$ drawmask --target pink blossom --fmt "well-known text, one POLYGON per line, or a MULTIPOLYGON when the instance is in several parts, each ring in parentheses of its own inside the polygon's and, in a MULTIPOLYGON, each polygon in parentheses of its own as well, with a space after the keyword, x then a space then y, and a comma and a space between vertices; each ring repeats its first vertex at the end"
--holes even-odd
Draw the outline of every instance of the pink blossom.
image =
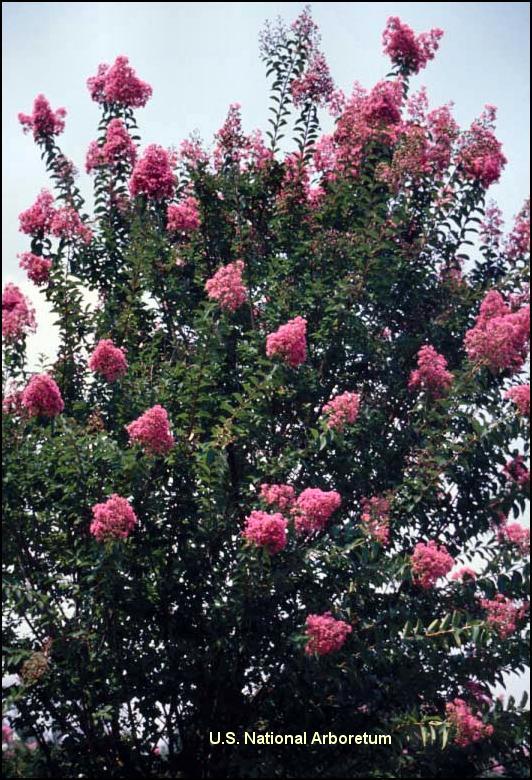
POLYGON ((205 165, 208 163, 209 159, 208 155, 203 148, 200 140, 193 137, 192 138, 183 140, 180 146, 179 159, 192 169, 196 169, 201 165, 205 165))
POLYGON ((19 259, 19 265, 22 269, 26 270, 28 278, 37 285, 45 284, 48 281, 50 270, 52 266, 52 261, 48 259, 30 252, 25 252, 18 255, 19 259))
POLYGON ((155 405, 144 413, 136 420, 126 426, 131 442, 137 442, 149 453, 154 454, 165 455, 171 450, 174 445, 175 441, 170 429, 168 415, 166 409, 159 405, 155 405))
POLYGON ((475 120, 468 131, 461 136, 456 162, 466 178, 477 181, 485 188, 498 181, 507 161, 502 151, 502 146, 495 136, 493 129, 494 127, 495 111, 494 107, 487 107, 479 119, 475 120))
POLYGON ((362 498, 361 503, 362 509, 361 522, 363 530, 371 537, 381 544, 386 546, 389 542, 390 503, 385 497, 374 496, 371 498, 362 498))
POLYGON ((33 111, 31 115, 19 113, 18 118, 25 132, 33 131, 34 140, 39 141, 60 134, 64 129, 65 124, 64 119, 67 112, 63 107, 53 111, 47 99, 43 94, 39 94, 35 99, 33 107, 33 111))
POLYGON ((136 526, 138 520, 136 515, 128 500, 116 494, 112 494, 110 498, 103 503, 96 504, 92 507, 93 519, 90 525, 90 533, 100 542, 123 539, 127 538, 136 526))
POLYGON ((123 376, 127 371, 128 366, 125 354, 123 349, 115 346, 112 340, 104 339, 99 341, 95 349, 90 358, 88 365, 90 370, 101 375, 109 382, 114 382, 123 376))
POLYGON ((51 220, 50 231, 54 236, 69 240, 77 238, 81 239, 85 244, 89 244, 93 236, 92 230, 82 221, 77 211, 73 208, 69 206, 65 206, 56 210, 51 220))
POLYGON ((530 530, 517 522, 502 524, 498 530, 498 537, 501 542, 516 548, 521 554, 526 556, 529 552, 530 546, 530 530))
POLYGON ((507 257, 511 262, 515 262, 519 259, 524 257, 530 253, 530 202, 528 199, 516 217, 513 229, 508 237, 505 248, 507 257))
POLYGON ((344 392, 344 393, 334 396, 328 403, 324 405, 322 410, 323 414, 327 415, 327 428, 342 431, 346 425, 352 425, 355 423, 359 413, 361 396, 353 392, 344 392))
POLYGON ((462 566, 450 573, 450 579, 457 581, 463 581, 467 579, 476 580, 477 574, 474 569, 468 566, 462 566))
POLYGON ((90 93, 93 100, 99 103, 116 103, 120 105, 135 108, 144 107, 152 94, 152 89, 150 85, 138 78, 134 70, 129 64, 128 58, 124 56, 118 56, 112 66, 104 64, 99 65, 97 75, 88 79, 87 84, 90 93))
POLYGON ((330 99, 334 91, 334 83, 327 63, 324 56, 321 52, 313 51, 302 74, 296 77, 291 83, 290 88, 293 102, 296 107, 300 107, 308 103, 313 103, 319 106, 326 105, 330 99))
POLYGON ((207 281, 205 285, 205 289, 209 298, 218 301, 222 309, 232 312, 236 311, 247 299, 247 291, 242 279, 242 275, 244 268, 244 264, 242 260, 238 260, 220 268, 219 268, 212 278, 207 281))
POLYGON ((296 35, 299 40, 307 47, 313 49, 318 41, 319 39, 319 34, 318 27, 312 18, 310 7, 307 5, 291 25, 290 28, 296 35))
POLYGON ((266 353, 268 357, 279 357, 290 366, 295 368, 304 363, 307 356, 307 345, 306 341, 307 323, 306 319, 299 316, 279 327, 277 331, 267 336, 266 353))
POLYGON ((26 234, 33 236, 47 234, 50 229, 52 219, 55 213, 53 206, 54 202, 53 195, 47 190, 43 189, 37 197, 36 202, 28 209, 19 215, 20 231, 26 234))
POLYGON ((530 337, 529 333, 530 323, 530 306, 524 306, 515 312, 511 311, 498 291, 491 290, 487 294, 481 306, 480 311, 473 328, 467 331, 464 343, 466 351, 470 360, 475 363, 486 366, 493 372, 504 370, 510 370, 513 374, 522 367, 527 357, 530 337))
POLYGON ((92 141, 89 145, 86 156, 85 167, 87 173, 92 173, 92 171, 101 169, 106 166, 106 161, 103 147, 99 145, 97 141, 92 141))
POLYGON ((14 736, 14 730, 6 723, 2 723, 2 743, 12 743, 14 736))
POLYGON ((115 118, 109 122, 106 133, 106 138, 102 148, 102 153, 107 164, 114 167, 122 163, 129 165, 134 165, 137 155, 137 149, 124 124, 121 119, 115 118))
POLYGON ((470 708, 465 701, 456 697, 453 701, 446 704, 446 714, 449 721, 454 727, 456 731, 454 741, 459 747, 466 747, 471 744, 492 736, 494 730, 493 726, 484 724, 480 717, 475 716, 470 708))
POLYGON ((298 497, 291 511, 294 518, 295 529, 298 534, 308 534, 320 531, 324 529, 333 513, 341 506, 341 497, 337 491, 323 491, 317 488, 306 488, 298 497))
POLYGON ((414 583, 425 589, 429 589, 433 587, 438 579, 447 575, 452 569, 454 564, 454 560, 447 550, 444 545, 438 545, 434 540, 427 543, 421 542, 417 544, 411 557, 411 566, 414 583))
POLYGON ((130 191, 132 196, 146 195, 149 199, 160 200, 172 198, 175 190, 175 178, 172 168, 175 161, 168 151, 160 146, 153 144, 147 147, 142 157, 137 162, 133 170, 129 185, 130 191))
POLYGON ((480 606, 487 611, 487 623, 492 626, 501 638, 505 639, 517 630, 517 622, 526 612, 526 607, 520 607, 514 602, 498 592, 493 600, 485 599, 480 600, 480 606))
POLYGON ((294 504, 296 497, 294 489, 292 486, 281 484, 269 484, 265 483, 260 485, 260 495, 263 501, 269 505, 275 505, 282 511, 290 509, 294 504))
POLYGON ((485 212, 483 221, 480 227, 480 236, 484 244, 494 251, 498 250, 503 233, 503 228, 504 222, 501 210, 494 202, 490 202, 485 212))
POLYGON ((40 415, 47 417, 54 417, 60 414, 64 408, 64 403, 58 386, 54 380, 47 374, 33 375, 22 394, 22 404, 32 417, 40 415))
POLYGON ((404 75, 416 74, 427 65, 429 61, 433 59, 439 47, 439 42, 443 35, 443 30, 435 28, 426 33, 416 35, 412 29, 397 17, 389 17, 383 35, 383 43, 384 51, 390 58, 393 64, 399 67, 404 75))
POLYGON ((503 472, 509 481, 513 482, 522 487, 528 486, 530 482, 530 472, 524 463, 524 459, 522 455, 517 455, 516 457, 508 461, 504 467, 503 472))
POLYGON ((530 384, 525 384, 521 385, 512 386, 505 394, 505 398, 512 400, 516 405, 520 415, 530 417, 530 384))
POLYGON ((352 626, 341 620, 336 620, 329 611, 321 615, 313 614, 308 615, 306 619, 306 635, 308 639, 305 650, 306 655, 323 655, 340 650, 344 644, 348 636, 352 631, 352 626))
POLYGON ((248 138, 248 142, 249 164, 260 170, 263 168, 274 159, 273 151, 266 147, 261 131, 257 129, 258 130, 253 131, 248 138))
POLYGON ((2 402, 2 413, 9 416, 21 416, 24 412, 24 407, 22 403, 22 392, 12 381, 6 389, 6 393, 3 397, 2 402))
POLYGON ((179 203, 169 205, 167 211, 167 230, 171 232, 180 232, 187 233, 198 229, 200 226, 199 203, 195 197, 188 196, 179 203))
POLYGON ((6 342, 14 342, 19 340, 36 329, 35 311, 29 300, 15 284, 9 282, 4 288, 2 296, 2 335, 6 342))
POLYGON ((259 510, 254 510, 246 519, 246 523, 245 528, 242 532, 242 536, 250 543, 256 546, 263 547, 272 555, 278 553, 286 546, 287 540, 287 528, 288 522, 280 513, 268 514, 259 510))
POLYGON ((423 345, 418 353, 418 368, 412 371, 410 377, 408 385, 410 390, 422 389, 427 391, 432 397, 437 398, 441 396, 448 391, 454 380, 453 374, 447 370, 447 362, 444 356, 438 353, 432 345, 423 345))
POLYGON ((220 170, 225 165, 234 165, 238 167, 247 155, 249 145, 249 141, 243 133, 240 110, 240 104, 235 103, 230 105, 225 122, 215 135, 217 143, 213 155, 213 159, 216 170, 220 170))

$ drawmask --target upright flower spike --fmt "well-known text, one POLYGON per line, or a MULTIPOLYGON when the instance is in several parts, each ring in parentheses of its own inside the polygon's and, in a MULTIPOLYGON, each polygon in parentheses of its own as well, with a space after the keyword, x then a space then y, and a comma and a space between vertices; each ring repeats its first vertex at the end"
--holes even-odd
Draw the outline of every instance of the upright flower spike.
POLYGON ((502 524, 498 531, 498 537, 500 542, 505 545, 518 551, 521 555, 525 556, 530 553, 530 530, 518 522, 516 522, 502 524))
POLYGON ((247 300, 247 291, 242 279, 242 275, 244 268, 244 263, 240 259, 234 262, 222 267, 215 273, 213 277, 206 282, 205 289, 209 298, 218 301, 222 309, 231 312, 235 311, 247 300))
POLYGON ((52 220, 56 212, 54 206, 54 196, 47 190, 43 189, 38 196, 34 204, 19 215, 20 231, 28 235, 39 237, 49 234, 51 226, 52 220))
POLYGON ((288 521, 279 513, 269 514, 259 510, 254 510, 246 519, 246 524, 242 534, 243 538, 250 543, 258 547, 263 547, 272 555, 278 553, 286 546, 287 540, 287 529, 288 521))
POLYGON ((480 717, 474 715, 471 709, 463 699, 457 698, 446 704, 446 714, 449 721, 454 727, 455 731, 454 742, 460 747, 466 747, 472 744, 492 736, 494 732, 494 727, 490 724, 485 724, 480 717))
POLYGON ((353 392, 344 392, 344 393, 334 396, 328 403, 324 405, 322 411, 326 418, 327 427, 334 430, 342 431, 347 426, 352 425, 356 422, 359 413, 361 396, 353 392))
POLYGON ((54 379, 47 374, 40 374, 32 377, 26 387, 23 391, 21 401, 23 406, 31 416, 41 416, 51 418, 60 414, 64 409, 64 403, 58 386, 54 379))
POLYGON ((112 494, 105 502, 96 504, 92 508, 93 519, 90 526, 90 533, 100 542, 105 542, 113 540, 121 540, 127 538, 134 529, 138 522, 136 515, 128 500, 116 494, 112 494))
POLYGON ((149 409, 136 420, 126 426, 130 439, 132 443, 139 443, 147 453, 157 455, 165 455, 173 448, 175 441, 170 429, 168 414, 166 410, 161 405, 156 405, 149 409))
POLYGON ((145 106, 152 94, 152 87, 137 76, 135 71, 129 64, 128 58, 124 56, 118 56, 112 66, 101 64, 96 75, 87 80, 87 86, 92 99, 99 103, 114 103, 124 107, 137 108, 145 106))
POLYGON ((408 386, 410 390, 421 389, 426 391, 434 398, 438 398, 448 391, 454 380, 453 374, 447 370, 447 362, 444 356, 438 353, 432 345, 425 345, 418 351, 418 368, 411 373, 408 386))
POLYGON ((502 152, 502 146, 494 134, 494 128, 496 113, 496 108, 492 106, 486 106, 485 110, 481 116, 473 122, 468 131, 461 136, 456 158, 456 163, 460 170, 466 178, 477 182, 486 189, 498 180, 508 160, 502 152))
POLYGON ((386 546, 389 542, 390 503, 387 499, 381 496, 374 496, 370 499, 364 498, 361 502, 362 510, 361 521, 363 530, 371 537, 381 544, 386 546))
POLYGON ((12 343, 19 341, 30 333, 35 332, 36 328, 35 311, 32 305, 28 299, 17 286, 12 283, 8 283, 4 288, 2 295, 2 336, 5 341, 12 343))
POLYGON ((35 99, 32 114, 30 115, 19 113, 18 118, 23 128, 24 132, 32 132, 34 139, 38 142, 50 138, 63 132, 65 124, 64 119, 66 115, 66 111, 63 107, 53 111, 48 101, 44 95, 40 94, 35 99))
POLYGON ((524 417, 530 417, 530 384, 512 386, 505 394, 505 398, 510 399, 515 404, 520 415, 524 417))
POLYGON ((321 615, 317 614, 309 614, 306 620, 306 633, 308 640, 304 650, 307 655, 326 655, 340 650, 344 644, 352 630, 352 626, 341 620, 336 620, 329 611, 321 615))
POLYGON ((433 587, 438 579, 447 575, 452 569, 454 565, 454 560, 447 550, 444 545, 438 545, 434 540, 427 543, 421 542, 417 544, 411 557, 411 566, 414 583, 425 589, 429 589, 433 587))
POLYGON ((173 171, 174 160, 172 156, 167 150, 160 146, 153 144, 146 148, 142 157, 137 162, 130 177, 129 188, 133 198, 143 194, 149 199, 157 201, 171 199, 175 193, 176 180, 173 171))
POLYGON ((416 74, 427 65, 429 61, 433 59, 439 47, 439 43, 444 34, 442 29, 434 28, 427 33, 416 35, 412 29, 398 18, 393 16, 388 18, 386 27, 383 33, 383 43, 384 51, 390 58, 393 64, 399 68, 401 73, 406 76, 416 74))
POLYGON ((19 261, 19 265, 22 269, 26 270, 28 278, 37 285, 43 285, 48 281, 52 263, 51 259, 36 255, 30 252, 25 252, 18 255, 19 261))
POLYGON ((263 483, 260 487, 260 498, 268 505, 277 506, 281 512, 291 509, 296 499, 295 491, 293 487, 288 485, 263 483))
POLYGON ((279 327, 277 331, 267 336, 266 353, 268 357, 278 357, 294 369, 306 361, 307 353, 307 344, 306 340, 307 326, 307 321, 303 318, 299 316, 279 327))
POLYGON ((341 504, 341 496, 335 491, 325 491, 315 488, 307 488, 299 495, 294 504, 291 511, 294 518, 296 533, 300 535, 304 535, 321 531, 325 528, 331 517, 341 504))
POLYGON ((493 599, 480 599, 480 605, 486 612, 486 619, 488 624, 494 629, 501 639, 505 639, 517 631, 518 622, 526 613, 527 609, 527 605, 520 606, 502 594, 498 593, 493 599))
POLYGON ((198 229, 200 226, 199 204, 196 198, 192 196, 188 196, 179 203, 169 205, 167 211, 167 231, 174 233, 190 233, 198 229))
POLYGON ((126 374, 128 366, 124 350, 115 346, 111 339, 102 339, 98 343, 90 358, 88 365, 90 370, 103 376, 109 382, 115 382, 126 374))
POLYGON ((530 342, 530 306, 524 306, 513 312, 497 290, 490 290, 485 297, 475 324, 465 335, 464 345, 469 359, 479 366, 485 365, 493 374, 503 371, 517 372, 524 364, 528 354, 530 342))

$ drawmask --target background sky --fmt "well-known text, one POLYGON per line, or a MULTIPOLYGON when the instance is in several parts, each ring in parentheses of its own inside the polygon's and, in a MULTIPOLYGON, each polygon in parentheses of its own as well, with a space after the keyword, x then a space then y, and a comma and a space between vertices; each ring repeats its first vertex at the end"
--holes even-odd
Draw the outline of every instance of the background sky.
MULTIPOLYGON (((3 265, 5 281, 15 281, 32 300, 37 310, 38 332, 28 340, 30 361, 42 352, 52 359, 56 343, 51 317, 37 292, 18 267, 17 253, 29 249, 27 237, 18 232, 18 214, 33 203, 40 189, 49 185, 36 145, 23 133, 16 117, 19 110, 30 114, 34 96, 43 91, 54 109, 63 105, 68 111, 66 131, 59 139, 60 147, 78 166, 82 191, 89 195, 90 179, 83 171, 86 149, 95 136, 100 109, 90 98, 84 83, 101 62, 112 63, 117 55, 125 54, 142 79, 153 85, 153 98, 137 114, 143 142, 175 147, 195 129, 208 141, 223 122, 229 103, 241 102, 245 130, 267 127, 268 87, 258 51, 258 34, 265 20, 280 15, 289 22, 302 11, 303 3, 221 3, 7 2, 3 4, 3 95, 2 99, 3 157, 3 265)), ((500 182, 489 190, 510 222, 529 192, 529 71, 530 65, 529 4, 524 2, 488 3, 464 2, 398 3, 376 2, 313 2, 311 11, 322 32, 322 46, 337 86, 349 93, 355 79, 368 88, 387 73, 389 62, 381 53, 381 35, 388 16, 397 15, 419 32, 438 26, 446 32, 435 60, 413 80, 414 89, 425 84, 432 106, 454 101, 454 116, 462 127, 470 124, 488 102, 499 108, 498 134, 509 162, 500 182)), ((511 690, 520 691, 524 682, 512 679, 511 690)))

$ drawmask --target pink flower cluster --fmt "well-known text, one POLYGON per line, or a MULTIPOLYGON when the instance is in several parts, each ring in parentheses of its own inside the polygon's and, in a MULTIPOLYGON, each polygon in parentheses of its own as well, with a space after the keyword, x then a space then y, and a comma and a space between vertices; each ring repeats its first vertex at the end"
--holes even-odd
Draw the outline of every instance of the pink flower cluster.
POLYGON ((498 530, 498 537, 501 542, 516 548, 523 556, 529 554, 530 546, 530 530, 517 522, 502 524, 498 530))
POLYGON ((297 498, 292 509, 296 533, 301 534, 308 534, 320 531, 324 529, 333 513, 341 506, 341 497, 337 491, 323 491, 317 488, 307 488, 297 498))
POLYGON ((22 269, 26 270, 28 278, 37 285, 45 284, 48 281, 50 270, 52 266, 52 261, 44 257, 29 252, 25 252, 18 255, 19 259, 19 265, 22 269))
POLYGON ((55 111, 53 111, 48 101, 44 95, 39 94, 35 99, 31 116, 19 112, 18 118, 25 132, 33 131, 34 140, 39 141, 61 133, 64 129, 65 124, 64 119, 67 113, 64 108, 60 108, 55 111))
POLYGON ((505 394, 505 398, 507 398, 514 402, 518 410, 520 415, 530 417, 530 384, 524 384, 511 387, 505 394))
POLYGON ((31 416, 42 416, 51 418, 60 414, 64 408, 64 403, 58 386, 54 379, 47 374, 42 374, 33 376, 22 393, 22 404, 31 416))
POLYGON ((22 391, 14 383, 10 383, 2 400, 2 412, 6 415, 14 415, 21 416, 25 411, 22 402, 22 391))
POLYGON ((115 346, 111 339, 102 339, 98 343, 89 360, 88 366, 91 371, 101 374, 108 382, 114 382, 124 376, 127 371, 128 366, 125 354, 123 349, 115 346))
POLYGON ((265 548, 272 555, 278 553, 286 546, 287 540, 287 529, 288 521, 279 513, 269 514, 259 510, 254 510, 246 519, 246 523, 245 528, 242 532, 242 536, 250 543, 256 546, 265 548))
POLYGON ((112 66, 105 64, 99 65, 97 74, 86 81, 92 99, 99 103, 116 103, 123 106, 136 108, 145 106, 152 94, 152 89, 150 85, 138 78, 134 70, 129 64, 128 58, 124 56, 118 56, 112 66))
MULTIPOLYGON (((267 148, 260 130, 256 130, 248 136, 243 133, 240 111, 240 104, 236 103, 230 105, 226 120, 214 136, 217 142, 213 154, 213 161, 215 169, 219 171, 225 166, 234 166, 241 170, 247 170, 253 167, 259 170, 265 167, 273 158, 273 152, 267 148)), ((205 161, 202 156, 201 161, 205 161)))
POLYGON ((166 454, 173 448, 175 441, 170 429, 168 414, 165 408, 159 405, 155 405, 144 413, 136 420, 126 426, 131 442, 138 442, 149 454, 164 455, 166 454))
POLYGON ((466 579, 476 580, 477 574, 473 568, 466 566, 462 566, 457 569, 450 574, 450 579, 456 581, 462 581, 466 579))
POLYGON ((103 503, 98 503, 92 507, 93 519, 90 525, 90 533, 100 542, 123 539, 127 538, 138 522, 136 514, 128 501, 124 498, 116 494, 112 494, 110 498, 103 503))
POLYGON ((318 51, 314 51, 310 57, 304 72, 293 80, 290 87, 293 102, 296 107, 300 107, 308 103, 313 103, 319 106, 327 105, 334 91, 334 83, 330 73, 329 67, 323 54, 318 51))
POLYGON ((356 422, 359 412, 361 398, 359 394, 352 392, 344 392, 344 393, 334 396, 328 403, 324 405, 322 411, 327 417, 327 427, 334 430, 342 431, 346 425, 351 425, 356 422))
POLYGON ((492 725, 488 724, 484 724, 480 718, 474 715, 471 709, 464 700, 456 697, 453 701, 446 704, 446 712, 449 722, 454 726, 456 733, 453 741, 460 747, 466 747, 471 744, 492 736, 494 729, 492 725))
POLYGON ((454 565, 454 560, 447 550, 444 545, 438 545, 434 540, 427 543, 421 542, 417 544, 411 557, 411 566, 414 583, 425 589, 429 589, 433 587, 438 579, 445 576, 450 572, 454 565))
POLYGON ((418 353, 418 368, 412 371, 408 384, 409 390, 414 390, 419 389, 426 390, 432 397, 437 398, 443 395, 451 386, 454 380, 453 374, 447 370, 447 362, 444 356, 438 353, 432 345, 423 345, 418 353))
POLYGON ((522 487, 528 487, 530 480, 530 473, 524 462, 524 459, 522 455, 517 455, 516 457, 508 461, 504 467, 503 472, 509 481, 513 482, 522 487))
POLYGON ((143 155, 135 165, 129 184, 130 191, 132 196, 146 195, 149 199, 158 200, 170 199, 173 195, 175 188, 175 177, 173 172, 174 158, 169 152, 160 146, 153 144, 146 148, 143 155))
POLYGON ((85 244, 89 244, 93 236, 92 230, 82 221, 77 211, 73 208, 69 206, 64 206, 56 210, 52 218, 50 226, 50 231, 52 235, 69 240, 77 238, 81 239, 85 244))
POLYGON ((188 233, 198 229, 200 225, 199 204, 196 198, 192 196, 188 196, 179 203, 169 205, 167 211, 167 230, 171 232, 177 232, 188 233))
POLYGON ((519 370, 525 362, 528 352, 530 337, 530 306, 524 306, 513 313, 499 292, 495 290, 490 290, 485 297, 474 327, 467 331, 464 343, 466 351, 470 360, 475 363, 486 366, 493 372, 504 370, 509 370, 513 373, 519 370))
POLYGON ((186 164, 191 169, 196 170, 201 165, 205 165, 209 162, 209 157, 207 153, 203 148, 201 142, 198 138, 192 137, 190 139, 186 139, 181 142, 179 154, 179 160, 186 164))
POLYGON ((487 611, 487 623, 492 626, 501 638, 505 639, 516 631, 518 622, 526 613, 527 609, 527 605, 519 606, 503 595, 498 593, 493 600, 483 598, 480 602, 481 607, 487 611))
POLYGON ((19 340, 36 329, 35 311, 30 302, 18 287, 12 283, 8 283, 3 290, 2 299, 2 335, 6 342, 14 342, 19 340))
POLYGON ((34 236, 39 236, 49 233, 52 220, 55 213, 53 195, 47 190, 43 189, 38 196, 34 204, 19 215, 20 231, 26 234, 34 236))
POLYGON ((279 327, 277 331, 267 336, 266 353, 268 357, 278 357, 294 369, 305 362, 307 355, 307 344, 306 340, 307 326, 307 321, 303 318, 299 316, 279 327))
POLYGON ((475 120, 468 131, 461 136, 456 161, 457 165, 463 172, 466 178, 477 181, 485 188, 498 181, 507 161, 502 151, 502 146, 495 136, 493 131, 496 112, 494 106, 486 106, 486 109, 479 119, 475 120))
POLYGON ((389 56, 394 65, 398 66, 404 75, 416 74, 427 65, 429 61, 433 59, 439 47, 439 42, 443 35, 443 30, 435 28, 429 32, 416 35, 412 29, 397 17, 389 17, 383 35, 384 53, 389 56))
POLYGON ((361 502, 362 509, 361 522, 364 531, 371 537, 381 544, 386 546, 389 542, 390 503, 385 497, 374 496, 371 498, 363 498, 361 502))
POLYGON ((498 250, 503 233, 503 229, 504 223, 501 209, 492 201, 485 210, 484 218, 480 228, 480 234, 482 242, 494 251, 498 250))
POLYGON ((220 268, 205 284, 205 289, 209 298, 218 301, 222 309, 232 312, 236 311, 247 300, 247 291, 242 279, 242 275, 244 268, 244 264, 242 260, 238 260, 220 268))
POLYGON ((506 255, 511 262, 514 262, 530 253, 530 202, 528 199, 516 217, 513 229, 508 238, 506 246, 506 255))
POLYGON ((339 650, 344 644, 348 636, 352 631, 352 626, 341 620, 336 620, 329 611, 322 615, 312 614, 308 615, 306 621, 306 635, 308 639, 305 649, 306 655, 325 655, 339 650))
POLYGON ((295 489, 291 486, 282 484, 271 484, 263 483, 260 487, 260 495, 265 504, 277 506, 281 511, 285 511, 291 509, 296 499, 295 489))
POLYGON ((123 164, 133 166, 136 160, 137 154, 136 145, 130 136, 122 120, 118 118, 114 118, 109 123, 107 128, 105 141, 101 147, 96 141, 91 142, 87 153, 86 164, 86 171, 89 173, 106 165, 113 167, 123 164))

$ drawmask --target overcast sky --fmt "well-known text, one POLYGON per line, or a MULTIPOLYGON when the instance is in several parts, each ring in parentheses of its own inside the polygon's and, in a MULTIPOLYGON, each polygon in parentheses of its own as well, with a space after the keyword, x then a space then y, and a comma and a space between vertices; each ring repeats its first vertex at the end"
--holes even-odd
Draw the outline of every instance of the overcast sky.
MULTIPOLYGON (((280 15, 289 22, 304 8, 302 3, 167 3, 61 3, 4 2, 3 23, 3 266, 5 280, 17 282, 36 305, 39 330, 28 342, 32 362, 40 351, 52 358, 56 344, 50 317, 37 292, 19 268, 16 254, 29 248, 28 239, 18 232, 18 213, 32 204, 39 190, 49 184, 32 138, 24 135, 17 121, 17 112, 30 112, 34 97, 42 91, 54 107, 64 106, 68 112, 66 130, 58 142, 79 168, 82 190, 88 191, 91 182, 84 172, 85 149, 96 134, 99 107, 90 100, 85 83, 101 62, 112 62, 119 53, 127 55, 140 76, 153 86, 153 99, 137 113, 143 142, 175 147, 195 129, 208 141, 223 122, 229 103, 240 102, 246 131, 267 126, 268 90, 264 67, 258 56, 258 34, 265 20, 280 15)), ((488 102, 499 108, 498 133, 509 161, 500 183, 490 190, 509 222, 529 193, 529 4, 524 2, 490 3, 461 2, 421 3, 313 2, 313 14, 322 31, 322 45, 338 87, 348 92, 356 79, 368 88, 387 73, 389 62, 381 53, 381 35, 388 15, 398 15, 418 32, 439 26, 446 32, 435 60, 413 80, 415 87, 426 85, 432 106, 454 101, 454 114, 461 126, 468 125, 488 102)))

